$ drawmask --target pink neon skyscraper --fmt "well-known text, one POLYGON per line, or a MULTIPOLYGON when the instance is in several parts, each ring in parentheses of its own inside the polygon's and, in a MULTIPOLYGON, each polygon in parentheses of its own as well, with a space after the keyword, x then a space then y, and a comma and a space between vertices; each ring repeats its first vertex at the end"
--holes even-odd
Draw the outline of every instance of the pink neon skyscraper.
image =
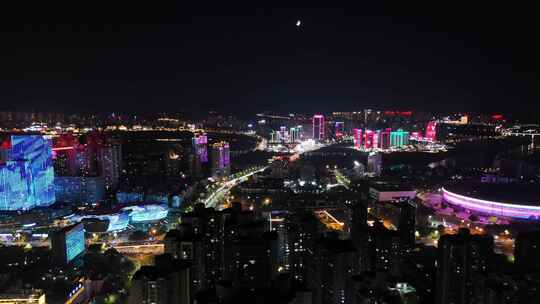
POLYGON ((314 140, 319 142, 324 141, 325 137, 325 123, 324 116, 319 114, 317 114, 313 116, 313 138, 314 140))
POLYGON ((360 149, 362 144, 362 129, 357 129, 359 128, 353 130, 354 134, 353 132, 354 136, 354 147, 358 149, 360 149))
POLYGON ((426 129, 425 136, 427 140, 432 142, 436 141, 436 122, 434 121, 430 121, 427 125, 426 129))

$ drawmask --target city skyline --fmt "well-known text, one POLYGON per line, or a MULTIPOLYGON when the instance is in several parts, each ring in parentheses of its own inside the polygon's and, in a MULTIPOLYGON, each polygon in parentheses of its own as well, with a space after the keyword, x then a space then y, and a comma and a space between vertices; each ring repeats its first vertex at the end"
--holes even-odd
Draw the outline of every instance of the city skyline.
POLYGON ((12 3, 2 6, 0 68, 0 303, 217 304, 249 303, 266 304, 529 304, 540 300, 540 102, 540 49, 535 42, 537 11, 524 4, 433 2, 357 2, 306 6, 268 3, 158 1, 154 2, 69 3, 43 2, 12 3))

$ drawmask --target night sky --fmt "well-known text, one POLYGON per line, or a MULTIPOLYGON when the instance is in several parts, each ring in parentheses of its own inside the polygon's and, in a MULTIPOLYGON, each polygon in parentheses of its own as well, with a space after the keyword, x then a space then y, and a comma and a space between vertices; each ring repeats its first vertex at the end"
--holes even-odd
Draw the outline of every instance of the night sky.
POLYGON ((163 1, 123 2, 115 5, 92 2, 53 6, 47 1, 40 1, 40 7, 28 1, 22 6, 2 10, 0 62, 0 109, 52 111, 195 111, 212 109, 237 113, 259 112, 264 110, 315 112, 354 110, 366 108, 418 109, 452 111, 509 112, 517 114, 540 112, 538 21, 534 7, 497 6, 496 2, 482 2, 490 6, 473 6, 468 2, 427 2, 398 1, 402 4, 373 4, 381 1, 354 1, 355 5, 328 7, 287 7, 255 6, 257 1, 247 6, 231 1, 218 5, 208 1, 196 6, 184 3, 202 1, 163 1), (301 28, 294 25, 298 19, 302 20, 301 28))

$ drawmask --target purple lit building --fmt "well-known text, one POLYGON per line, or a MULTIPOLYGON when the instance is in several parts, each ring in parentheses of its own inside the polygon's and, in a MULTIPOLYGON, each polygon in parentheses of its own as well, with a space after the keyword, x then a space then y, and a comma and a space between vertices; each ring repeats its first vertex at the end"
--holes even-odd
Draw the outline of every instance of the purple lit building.
POLYGON ((208 158, 207 145, 208 142, 206 133, 201 133, 203 134, 195 134, 195 135, 192 140, 192 145, 193 151, 199 158, 201 163, 203 163, 203 164, 208 162, 208 158))
POLYGON ((335 137, 338 138, 342 138, 344 134, 344 122, 335 122, 335 137))
POLYGON ((323 142, 325 139, 325 120, 323 115, 318 114, 313 116, 313 122, 312 126, 313 132, 313 139, 318 142, 323 142))
POLYGON ((207 144, 208 142, 206 133, 196 133, 192 139, 192 143, 191 152, 188 157, 189 169, 190 175, 194 177, 198 178, 202 177, 203 173, 203 167, 208 161, 208 153, 207 144))
POLYGON ((230 158, 229 143, 225 142, 219 142, 211 145, 211 176, 218 179, 230 175, 230 158))
POLYGON ((362 145, 363 140, 362 133, 362 129, 354 129, 353 132, 354 147, 357 149, 360 149, 362 145))

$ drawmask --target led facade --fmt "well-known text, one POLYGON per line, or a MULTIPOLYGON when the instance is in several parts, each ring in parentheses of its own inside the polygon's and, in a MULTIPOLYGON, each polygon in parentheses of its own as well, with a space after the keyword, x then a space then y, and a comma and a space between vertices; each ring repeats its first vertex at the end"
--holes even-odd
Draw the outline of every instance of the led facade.
POLYGON ((323 115, 318 114, 313 116, 313 124, 312 129, 313 127, 313 139, 316 141, 321 142, 325 140, 325 120, 323 115))
POLYGON ((361 129, 354 129, 353 132, 354 147, 358 149, 362 148, 365 150, 377 149, 381 149, 385 150, 391 147, 401 147, 409 144, 409 133, 400 129, 394 132, 389 128, 379 130, 361 129))
POLYGON ((0 163, 0 210, 27 210, 39 206, 49 206, 55 202, 54 176, 54 172, 52 160, 52 146, 50 138, 40 135, 11 135, 2 141, 9 144, 4 144, 0 148, 3 160, 0 163))
POLYGON ((97 203, 104 197, 105 181, 104 177, 87 177, 55 176, 55 188, 56 200, 60 202, 75 203, 97 203))
POLYGON ((297 126, 299 127, 291 127, 289 131, 289 137, 291 142, 299 142, 301 138, 300 134, 301 126, 297 126))
POLYGON ((382 149, 389 149, 390 147, 390 138, 391 130, 392 129, 388 128, 381 131, 380 130, 379 136, 378 147, 382 149))
POLYGON ((390 133, 390 145, 393 147, 401 147, 405 146, 409 144, 409 132, 404 131, 401 129, 396 130, 398 131, 394 131, 390 133))
POLYGON ((426 129, 425 136, 427 140, 432 142, 436 141, 436 122, 434 121, 430 121, 427 125, 426 129))
POLYGON ((354 129, 353 132, 354 147, 359 150, 362 145, 362 129, 354 129))
POLYGON ((65 133, 56 138, 54 143, 53 152, 54 168, 56 176, 83 177, 88 177, 103 176, 105 181, 105 187, 108 189, 113 189, 117 186, 120 175, 122 162, 121 143, 119 139, 97 132, 93 132, 79 136, 75 136, 70 133, 65 133))
POLYGON ((193 137, 192 142, 192 147, 194 154, 196 154, 199 158, 201 163, 206 163, 208 162, 208 158, 207 145, 208 141, 206 133, 201 133, 203 134, 197 134, 193 137))
POLYGON ((229 144, 226 142, 220 142, 212 145, 212 150, 211 171, 211 175, 216 178, 222 178, 230 175, 230 155, 229 144))
POLYGON ((367 150, 368 149, 372 149, 374 146, 374 138, 375 134, 374 131, 370 130, 365 130, 364 148, 367 150))
POLYGON ((78 224, 71 230, 66 232, 65 240, 66 244, 66 253, 67 263, 68 263, 80 254, 85 251, 85 244, 84 227, 82 224, 78 224))
POLYGON ((344 122, 335 122, 335 134, 336 138, 341 138, 344 134, 344 122))
POLYGON ((64 265, 70 263, 75 258, 85 251, 85 238, 84 223, 79 223, 66 227, 53 233, 51 239, 51 244, 54 262, 59 265, 64 265))
MULTIPOLYGON (((83 222, 87 222, 84 220, 95 220, 104 221, 106 226, 103 230, 99 232, 112 232, 126 230, 130 222, 129 214, 126 212, 121 212, 119 213, 108 214, 100 215, 80 215, 74 216, 69 219, 71 223, 83 222)), ((90 228, 90 232, 97 232, 99 231, 93 231, 90 228)))

